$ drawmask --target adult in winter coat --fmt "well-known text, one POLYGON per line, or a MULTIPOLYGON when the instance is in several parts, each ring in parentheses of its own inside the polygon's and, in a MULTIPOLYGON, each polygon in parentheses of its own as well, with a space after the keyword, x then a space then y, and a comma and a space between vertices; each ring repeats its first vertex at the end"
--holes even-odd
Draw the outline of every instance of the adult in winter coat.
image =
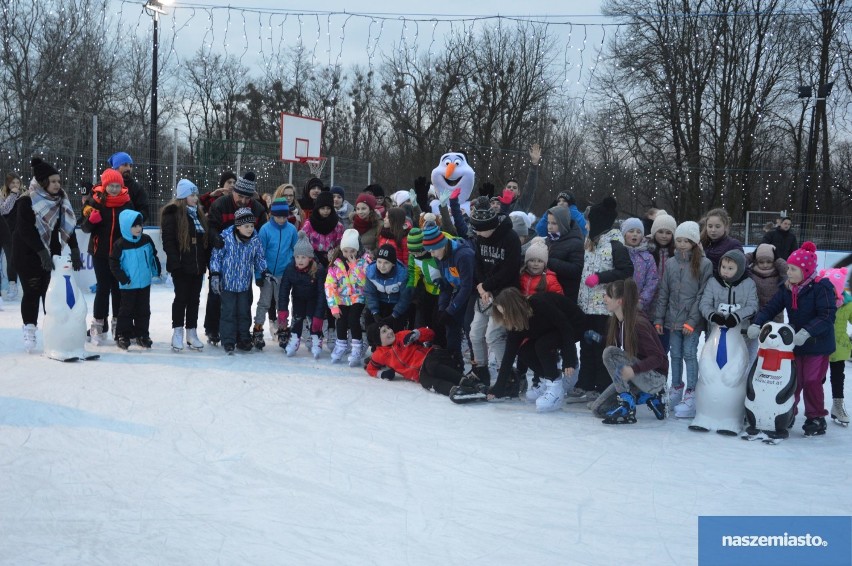
POLYGON ((132 175, 133 167, 133 162, 131 156, 124 152, 118 152, 107 158, 111 168, 117 171, 122 175, 123 181, 123 185, 127 187, 133 210, 140 212, 144 221, 148 220, 150 216, 148 195, 147 190, 140 185, 132 175))
POLYGON ((218 188, 204 194, 199 197, 200 204, 208 214, 211 209, 213 203, 221 197, 230 195, 235 187, 237 179, 237 175, 232 171, 224 171, 219 178, 218 188))
POLYGON ((37 157, 31 160, 34 178, 29 194, 19 197, 18 225, 14 234, 13 255, 23 291, 21 302, 21 311, 23 322, 24 347, 30 353, 36 345, 36 329, 39 312, 39 302, 44 300, 54 266, 52 256, 61 255, 64 244, 70 248, 72 265, 76 272, 82 267, 75 231, 76 219, 67 195, 61 187, 61 179, 57 169, 37 157))
POLYGON ((493 320, 508 330, 507 341, 497 380, 488 394, 496 398, 517 395, 517 384, 512 383, 516 378, 513 371, 513 362, 517 356, 541 378, 539 384, 533 384, 534 394, 527 399, 535 399, 537 411, 544 412, 559 409, 563 404, 565 392, 563 376, 572 383, 576 382, 577 359, 576 344, 582 328, 583 314, 574 302, 560 294, 547 292, 539 293, 526 298, 515 288, 506 288, 495 298, 493 320), (562 356, 562 364, 559 368, 560 351, 562 356))
POLYGON ((91 204, 84 207, 82 212, 84 220, 81 226, 82 232, 90 234, 88 251, 91 256, 97 284, 93 308, 93 319, 89 332, 91 340, 94 344, 103 344, 111 299, 113 318, 112 325, 114 333, 120 305, 121 296, 119 285, 110 268, 109 259, 116 241, 122 237, 119 219, 121 212, 125 210, 133 210, 128 188, 123 185, 124 179, 116 169, 106 169, 101 175, 101 184, 93 188, 91 204))
POLYGON ((557 206, 552 208, 545 214, 547 235, 546 242, 548 249, 548 260, 547 267, 555 273, 566 296, 575 301, 578 297, 584 260, 584 248, 583 237, 579 227, 570 216, 569 209, 557 206))
POLYGON ((775 229, 765 234, 762 243, 769 244, 775 246, 775 250, 778 258, 786 260, 792 252, 799 248, 796 237, 791 230, 792 220, 788 217, 783 217, 775 229))
POLYGON ((731 250, 736 249, 743 251, 743 247, 741 242, 729 236, 731 224, 731 219, 726 210, 719 208, 708 211, 704 218, 704 227, 701 233, 701 243, 705 256, 712 262, 714 275, 718 274, 719 261, 724 254, 731 250))
MULTIPOLYGON (((586 316, 585 330, 600 336, 605 335, 610 313, 607 308, 604 298, 607 284, 633 276, 634 267, 624 243, 620 229, 612 227, 618 215, 615 198, 607 197, 602 202, 591 207, 589 215, 589 235, 585 243, 583 271, 581 277, 582 283, 578 296, 578 305, 586 316)), ((575 389, 569 393, 568 402, 585 402, 592 401, 611 384, 611 379, 602 359, 604 346, 601 341, 584 340, 581 344, 579 380, 575 389)))
POLYGON ((18 288, 17 284, 18 278, 13 259, 13 237, 16 228, 18 204, 18 200, 22 192, 21 179, 16 173, 7 173, 0 194, 0 240, 5 257, 9 287, 6 297, 12 299, 18 298, 18 288))
POLYGON ((199 205, 198 186, 186 179, 181 179, 176 186, 175 199, 166 205, 161 212, 161 235, 163 247, 166 257, 166 270, 171 274, 175 295, 172 306, 173 349, 179 350, 183 348, 185 327, 185 339, 191 349, 199 350, 204 347, 197 335, 197 326, 200 303, 200 295, 210 255, 209 225, 204 209, 199 205))

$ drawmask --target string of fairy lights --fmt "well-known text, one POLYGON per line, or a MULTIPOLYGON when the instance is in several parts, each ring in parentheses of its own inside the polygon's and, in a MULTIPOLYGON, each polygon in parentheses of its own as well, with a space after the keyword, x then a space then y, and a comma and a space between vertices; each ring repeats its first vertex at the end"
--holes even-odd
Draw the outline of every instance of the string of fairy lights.
MULTIPOLYGON (((297 80, 288 64, 295 49, 307 55, 310 66, 334 69, 364 67, 372 74, 394 54, 411 59, 426 55, 434 71, 447 35, 472 38, 487 31, 499 34, 516 26, 539 26, 547 39, 553 39, 550 56, 543 58, 559 78, 553 102, 572 106, 578 129, 590 127, 602 102, 606 104, 608 95, 595 92, 595 83, 601 67, 605 65, 604 54, 608 41, 633 40, 626 18, 596 14, 503 15, 332 11, 224 5, 214 3, 175 0, 160 19, 160 69, 178 69, 196 55, 232 57, 252 73, 297 80)), ((151 35, 152 17, 144 9, 142 0, 108 0, 87 8, 86 20, 98 22, 97 29, 106 29, 111 22, 118 22, 136 39, 133 57, 146 57, 151 35)), ((564 177, 592 176, 602 188, 614 188, 623 181, 624 169, 593 162, 590 171, 549 169, 551 185, 564 177)), ((791 170, 760 170, 757 189, 761 205, 769 206, 773 194, 790 179, 791 170)), ((635 196, 650 183, 657 187, 664 185, 669 174, 656 168, 636 166, 630 172, 631 193, 635 196)), ((487 146, 492 165, 496 156, 510 157, 513 171, 523 172, 530 161, 525 148, 506 149, 487 146)), ((848 103, 833 105, 829 136, 846 135, 848 103)), ((815 8, 788 9, 776 15, 813 16, 815 8)), ((696 171, 681 167, 682 174, 707 176, 709 171, 705 166, 696 171)), ((110 55, 110 65, 116 64, 126 53, 115 49, 110 55)), ((708 12, 688 16, 712 18, 722 14, 708 12)), ((544 108, 533 111, 541 118, 548 110, 544 108)), ((753 11, 724 15, 753 16, 753 11)), ((770 38, 768 49, 783 49, 773 44, 770 38)), ((849 43, 849 26, 842 34, 849 43)), ((840 65, 832 66, 835 80, 840 65)), ((730 191, 723 191, 723 200, 731 197, 730 191)), ((840 11, 852 12, 852 5, 840 11)))

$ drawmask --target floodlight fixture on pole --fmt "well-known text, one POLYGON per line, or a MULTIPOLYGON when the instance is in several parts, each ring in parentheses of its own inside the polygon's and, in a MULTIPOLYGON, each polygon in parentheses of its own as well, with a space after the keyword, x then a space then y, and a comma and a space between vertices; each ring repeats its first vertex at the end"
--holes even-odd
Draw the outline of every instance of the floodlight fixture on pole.
POLYGON ((146 0, 144 10, 149 11, 153 19, 152 75, 151 88, 151 118, 149 148, 149 194, 155 199, 158 195, 157 147, 158 125, 158 59, 159 39, 158 35, 159 16, 166 13, 166 8, 173 4, 173 0, 146 0))
MULTIPOLYGON (((812 109, 812 114, 809 134, 806 176, 802 194, 801 208, 802 220, 800 230, 800 236, 802 240, 806 239, 808 227, 808 217, 811 191, 815 176, 816 159, 818 139, 815 135, 815 124, 818 118, 817 109, 820 103, 825 107, 826 101, 832 90, 834 82, 818 85, 812 109)), ((798 87, 798 99, 809 99, 813 97, 814 91, 813 86, 803 85, 798 87)))

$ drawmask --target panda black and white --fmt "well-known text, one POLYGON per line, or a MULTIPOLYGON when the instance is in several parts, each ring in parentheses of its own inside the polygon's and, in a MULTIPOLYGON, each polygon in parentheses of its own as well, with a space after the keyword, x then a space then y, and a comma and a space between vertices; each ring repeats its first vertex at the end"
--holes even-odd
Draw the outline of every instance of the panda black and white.
POLYGON ((787 324, 769 322, 762 326, 759 336, 759 344, 758 357, 751 370, 748 377, 745 403, 748 426, 745 434, 753 436, 762 433, 771 438, 787 438, 794 418, 794 411, 796 384, 796 374, 793 351, 795 331, 787 324))

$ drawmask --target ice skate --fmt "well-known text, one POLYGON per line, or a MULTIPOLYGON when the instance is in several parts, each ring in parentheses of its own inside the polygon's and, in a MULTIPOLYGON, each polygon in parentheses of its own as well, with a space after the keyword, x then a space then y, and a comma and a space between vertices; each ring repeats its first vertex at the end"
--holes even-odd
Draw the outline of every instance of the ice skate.
POLYGON ((252 335, 252 343, 254 348, 261 350, 265 347, 266 344, 264 338, 264 329, 262 325, 255 324, 253 328, 252 335))
POLYGON ((337 363, 341 361, 346 352, 348 345, 347 340, 337 339, 335 345, 331 354, 331 359, 332 363, 337 363))
POLYGON ((361 340, 352 339, 350 355, 349 353, 348 361, 349 367, 357 367, 361 366, 363 354, 364 354, 365 346, 361 340))
POLYGON ((206 335, 208 344, 214 346, 218 346, 221 340, 219 332, 207 332, 206 335))
POLYGON ((249 339, 245 339, 243 340, 239 340, 236 345, 236 348, 244 352, 251 352, 254 347, 253 341, 249 339))
POLYGON ((649 393, 641 392, 636 402, 637 404, 646 404, 658 420, 664 420, 666 416, 666 409, 664 401, 659 394, 652 395, 649 393))
POLYGON ((18 291, 17 282, 11 281, 10 280, 7 291, 4 298, 8 301, 13 301, 17 300, 18 296, 18 291))
POLYGON ((270 334, 273 338, 277 337, 277 336, 279 332, 279 328, 278 321, 276 320, 269 320, 268 323, 269 330, 270 334))
POLYGON ((290 341, 286 344, 285 353, 287 357, 291 357, 295 355, 299 349, 300 345, 300 337, 295 336, 291 336, 290 341))
POLYGON ((173 351, 179 352, 183 350, 184 334, 184 329, 181 327, 173 328, 173 334, 171 342, 171 347, 173 351))
POLYGON ((684 392, 682 400, 679 404, 674 407, 674 415, 678 418, 695 418, 695 402, 694 391, 687 388, 684 392))
POLYGON ((197 334, 197 330, 194 328, 186 328, 186 341, 189 348, 191 350, 199 351, 203 349, 204 345, 200 340, 197 334))
POLYGON ((478 387, 471 387, 458 385, 451 388, 449 393, 449 397, 451 401, 457 404, 463 404, 480 401, 485 401, 487 398, 487 393, 478 387))
POLYGON ((606 418, 601 421, 605 424, 632 424, 637 422, 635 414, 636 408, 636 401, 633 395, 628 392, 618 394, 619 406, 608 412, 606 418))
POLYGON ((32 324, 27 324, 22 327, 23 333, 24 346, 27 353, 31 353, 34 349, 36 345, 36 326, 32 324))
POLYGON ((526 391, 525 396, 526 401, 531 403, 535 403, 537 399, 544 395, 546 388, 546 386, 543 380, 534 378, 529 387, 526 391))
POLYGON ((145 349, 151 349, 153 342, 149 336, 144 336, 140 337, 136 337, 136 344, 145 349))
POLYGON ((104 319, 94 319, 91 324, 89 330, 89 334, 90 342, 94 345, 98 346, 103 345, 105 336, 104 335, 104 319))
POLYGON ((802 427, 805 436, 810 437, 824 435, 826 432, 826 422, 824 417, 820 417, 818 418, 808 418, 802 427))
POLYGON ((834 398, 831 411, 831 417, 834 422, 842 426, 848 427, 849 423, 849 417, 846 411, 843 398, 834 398))
POLYGON ((121 349, 124 350, 128 350, 131 342, 129 338, 125 336, 119 336, 116 341, 117 346, 121 349))
POLYGON ((554 380, 542 379, 540 385, 543 385, 545 389, 544 394, 535 400, 537 412, 549 412, 557 410, 563 406, 565 393, 562 382, 562 377, 554 380))
POLYGON ((322 353, 323 349, 322 350, 323 342, 322 337, 315 335, 311 335, 311 341, 312 339, 311 348, 311 352, 314 359, 319 359, 322 353))

